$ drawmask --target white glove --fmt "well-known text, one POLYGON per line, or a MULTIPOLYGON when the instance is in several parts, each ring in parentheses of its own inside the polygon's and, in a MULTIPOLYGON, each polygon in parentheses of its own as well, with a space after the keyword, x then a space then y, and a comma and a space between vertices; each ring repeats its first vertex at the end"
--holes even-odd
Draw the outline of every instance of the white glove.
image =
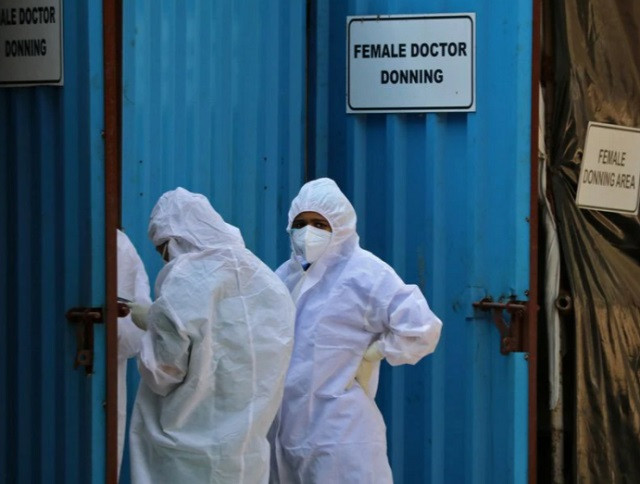
POLYGON ((369 392, 369 383, 376 363, 384 358, 384 356, 380 350, 378 341, 376 341, 368 347, 358 368, 354 380, 351 381, 347 387, 347 391, 353 385, 354 381, 357 381, 367 395, 369 392))
POLYGON ((128 308, 129 307, 132 320, 137 327, 143 330, 147 331, 147 324, 148 314, 150 306, 143 304, 139 304, 135 302, 131 302, 127 303, 128 308))

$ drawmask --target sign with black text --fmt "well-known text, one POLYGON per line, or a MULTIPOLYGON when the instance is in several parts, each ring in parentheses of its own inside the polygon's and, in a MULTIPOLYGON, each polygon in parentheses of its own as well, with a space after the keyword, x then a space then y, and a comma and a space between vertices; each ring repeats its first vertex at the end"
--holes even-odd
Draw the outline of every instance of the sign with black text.
POLYGON ((63 85, 63 68, 62 25, 63 21, 62 0, 0 0, 0 87, 39 85, 39 84, 56 85, 63 85))
POLYGON ((621 126, 590 122, 588 126, 577 189, 576 203, 580 208, 633 214, 637 214, 639 205, 640 151, 640 129, 630 128, 621 126))
POLYGON ((462 14, 408 15, 347 17, 347 68, 346 105, 348 113, 475 111, 475 13, 463 13, 462 14))

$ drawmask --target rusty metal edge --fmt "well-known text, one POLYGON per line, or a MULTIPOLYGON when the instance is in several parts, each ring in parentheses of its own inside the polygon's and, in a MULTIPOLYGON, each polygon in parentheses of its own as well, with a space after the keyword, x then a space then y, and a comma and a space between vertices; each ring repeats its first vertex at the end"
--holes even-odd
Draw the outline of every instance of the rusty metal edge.
POLYGON ((106 454, 105 483, 117 483, 118 470, 117 465, 117 344, 117 229, 119 216, 118 186, 121 152, 120 145, 121 121, 120 117, 121 53, 121 15, 122 9, 121 0, 103 0, 103 48, 104 82, 105 180, 105 322, 106 344, 106 435, 105 450, 106 454))
POLYGON ((532 0, 532 51, 531 96, 531 141, 530 145, 531 171, 530 204, 530 271, 528 316, 527 341, 529 380, 528 384, 529 392, 528 441, 528 483, 537 484, 537 387, 538 383, 537 372, 538 347, 537 342, 538 302, 538 223, 539 219, 538 210, 538 134, 539 112, 539 94, 541 54, 540 50, 541 0, 532 0))

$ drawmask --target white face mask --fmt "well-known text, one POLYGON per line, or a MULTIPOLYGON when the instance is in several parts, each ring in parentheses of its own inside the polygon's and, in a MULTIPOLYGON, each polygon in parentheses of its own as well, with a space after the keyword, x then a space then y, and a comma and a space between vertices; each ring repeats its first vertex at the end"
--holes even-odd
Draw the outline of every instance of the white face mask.
POLYGON ((325 230, 319 229, 308 225, 300 229, 293 229, 291 232, 292 243, 296 254, 301 255, 309 264, 317 261, 327 248, 331 239, 332 233, 325 230))

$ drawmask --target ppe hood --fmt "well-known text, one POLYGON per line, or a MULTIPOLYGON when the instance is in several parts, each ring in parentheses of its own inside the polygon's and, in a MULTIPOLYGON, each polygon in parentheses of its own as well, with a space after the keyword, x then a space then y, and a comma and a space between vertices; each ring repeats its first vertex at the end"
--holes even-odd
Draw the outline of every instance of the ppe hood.
POLYGON ((198 252, 219 246, 228 246, 233 245, 245 247, 239 229, 226 223, 218 213, 214 210, 209 201, 204 195, 193 193, 179 186, 177 189, 164 193, 158 201, 152 211, 148 231, 149 238, 156 247, 169 240, 169 254, 171 258, 184 253, 198 252))
POLYGON ((356 236, 356 214, 352 205, 333 180, 328 178, 321 178, 309 182, 302 186, 299 193, 293 201, 289 210, 287 232, 290 233, 293 220, 300 212, 317 212, 327 219, 332 229, 332 238, 329 247, 337 246, 356 236))

